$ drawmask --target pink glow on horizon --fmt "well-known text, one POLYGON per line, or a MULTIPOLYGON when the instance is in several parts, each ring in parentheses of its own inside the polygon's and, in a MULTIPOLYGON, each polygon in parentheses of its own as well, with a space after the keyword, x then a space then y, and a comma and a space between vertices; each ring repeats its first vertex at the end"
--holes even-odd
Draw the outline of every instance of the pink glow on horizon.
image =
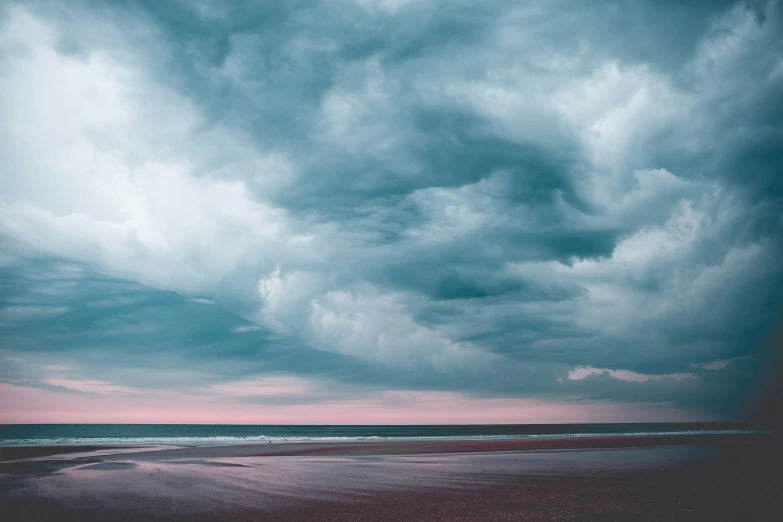
POLYGON ((452 392, 397 391, 376 393, 361 399, 285 405, 249 403, 227 397, 213 396, 195 396, 178 393, 162 393, 156 396, 135 397, 118 395, 105 396, 59 393, 49 390, 1 383, 0 388, 0 423, 133 423, 266 424, 435 424, 635 422, 714 420, 687 411, 647 404, 619 404, 589 401, 564 402, 511 398, 475 398, 452 392))

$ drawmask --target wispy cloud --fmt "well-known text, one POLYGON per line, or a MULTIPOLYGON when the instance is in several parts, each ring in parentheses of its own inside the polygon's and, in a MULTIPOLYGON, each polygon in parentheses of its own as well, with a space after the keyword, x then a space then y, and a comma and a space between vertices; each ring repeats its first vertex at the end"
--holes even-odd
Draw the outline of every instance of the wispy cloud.
POLYGON ((67 371, 71 369, 69 366, 63 365, 44 365, 41 369, 45 371, 56 372, 62 372, 67 371))
POLYGON ((581 380, 596 375, 606 375, 614 379, 631 382, 641 383, 649 381, 662 380, 668 379, 673 380, 698 379, 696 375, 689 373, 679 373, 652 375, 639 373, 623 369, 613 369, 586 367, 578 367, 568 373, 568 380, 581 380))
POLYGON ((260 377, 255 379, 236 381, 220 384, 213 385, 208 388, 209 391, 220 395, 237 396, 270 396, 293 395, 302 395, 310 393, 316 388, 312 383, 305 379, 294 377, 260 377))
POLYGON ((255 325, 242 325, 240 326, 234 327, 231 331, 235 333, 243 333, 257 331, 262 330, 261 326, 255 325))
POLYGON ((42 382, 54 386, 62 387, 81 392, 99 394, 101 395, 112 394, 126 393, 134 391, 130 388, 98 380, 81 380, 57 377, 42 378, 42 382))

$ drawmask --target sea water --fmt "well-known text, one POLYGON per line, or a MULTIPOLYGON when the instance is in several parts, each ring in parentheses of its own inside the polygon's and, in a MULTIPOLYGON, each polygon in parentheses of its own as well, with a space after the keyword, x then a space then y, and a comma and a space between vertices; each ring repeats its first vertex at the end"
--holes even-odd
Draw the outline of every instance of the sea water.
POLYGON ((0 445, 41 444, 168 444, 196 446, 218 444, 261 443, 382 440, 413 441, 471 439, 480 440, 561 437, 591 437, 602 436, 627 437, 651 435, 690 435, 752 433, 758 432, 736 424, 645 424, 536 424, 514 425, 223 425, 159 424, 32 424, 0 425, 0 445))

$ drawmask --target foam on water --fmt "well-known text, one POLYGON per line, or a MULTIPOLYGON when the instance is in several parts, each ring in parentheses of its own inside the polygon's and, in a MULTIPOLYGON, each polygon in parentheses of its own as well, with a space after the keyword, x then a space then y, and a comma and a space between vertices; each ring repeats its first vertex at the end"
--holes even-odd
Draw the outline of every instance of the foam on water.
POLYGON ((212 445, 270 443, 343 442, 378 441, 406 441, 415 442, 459 440, 492 440, 606 437, 671 436, 771 433, 766 430, 685 430, 681 431, 658 431, 579 433, 484 435, 405 436, 267 436, 262 434, 253 436, 188 436, 110 437, 38 437, 7 439, 0 438, 0 445, 59 445, 94 444, 154 444, 177 445, 212 445))

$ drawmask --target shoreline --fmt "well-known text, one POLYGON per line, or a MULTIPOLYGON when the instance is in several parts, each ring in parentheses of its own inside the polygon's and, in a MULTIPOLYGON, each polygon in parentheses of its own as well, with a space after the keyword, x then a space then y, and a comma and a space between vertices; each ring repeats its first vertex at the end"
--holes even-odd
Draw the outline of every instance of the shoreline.
POLYGON ((612 449, 678 445, 691 446, 711 446, 730 447, 737 444, 759 443, 765 444, 780 440, 780 435, 776 433, 732 433, 724 434, 643 435, 627 436, 562 437, 504 439, 462 439, 427 441, 348 441, 300 442, 217 444, 194 446, 179 444, 108 444, 0 445, 0 462, 6 461, 80 453, 103 452, 109 450, 122 450, 115 454, 101 455, 101 459, 162 459, 195 458, 326 456, 395 455, 543 451, 586 449, 612 449))

